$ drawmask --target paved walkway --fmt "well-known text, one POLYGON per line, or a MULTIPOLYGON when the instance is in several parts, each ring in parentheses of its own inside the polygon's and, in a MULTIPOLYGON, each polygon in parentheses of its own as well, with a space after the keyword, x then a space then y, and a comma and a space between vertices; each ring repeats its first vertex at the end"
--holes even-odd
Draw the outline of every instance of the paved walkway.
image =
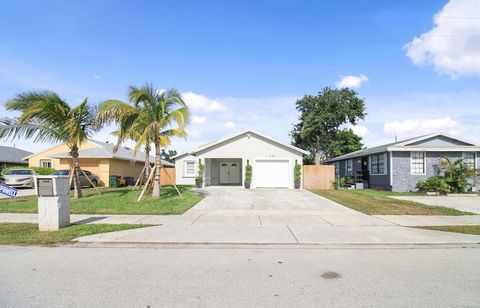
POLYGON ((475 213, 480 215, 480 196, 476 195, 469 195, 457 196, 453 195, 451 196, 397 196, 391 197, 396 199, 403 200, 418 202, 424 204, 436 206, 440 206, 447 207, 467 212, 475 213))

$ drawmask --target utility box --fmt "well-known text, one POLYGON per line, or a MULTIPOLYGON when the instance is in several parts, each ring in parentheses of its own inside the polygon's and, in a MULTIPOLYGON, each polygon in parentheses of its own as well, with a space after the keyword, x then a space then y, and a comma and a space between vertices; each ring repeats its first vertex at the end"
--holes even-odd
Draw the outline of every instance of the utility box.
POLYGON ((59 230, 59 228, 70 226, 70 193, 69 176, 35 176, 35 185, 38 198, 38 222, 40 231, 52 231, 59 230))

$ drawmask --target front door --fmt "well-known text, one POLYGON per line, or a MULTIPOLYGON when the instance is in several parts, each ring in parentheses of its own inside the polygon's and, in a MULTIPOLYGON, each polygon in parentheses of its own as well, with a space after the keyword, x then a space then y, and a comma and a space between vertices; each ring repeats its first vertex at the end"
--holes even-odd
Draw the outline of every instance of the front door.
POLYGON ((224 162, 220 163, 220 184, 240 184, 240 164, 235 162, 224 162))

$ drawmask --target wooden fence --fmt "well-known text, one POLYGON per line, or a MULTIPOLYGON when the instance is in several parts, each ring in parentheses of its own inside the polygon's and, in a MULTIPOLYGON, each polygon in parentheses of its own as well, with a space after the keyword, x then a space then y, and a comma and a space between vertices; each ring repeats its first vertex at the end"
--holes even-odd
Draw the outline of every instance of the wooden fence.
POLYGON ((335 188, 333 183, 335 179, 335 165, 303 165, 303 185, 304 189, 322 189, 327 190, 335 188))
POLYGON ((161 185, 172 185, 175 183, 176 179, 176 172, 175 168, 162 168, 161 171, 161 175, 160 182, 161 180, 161 185))

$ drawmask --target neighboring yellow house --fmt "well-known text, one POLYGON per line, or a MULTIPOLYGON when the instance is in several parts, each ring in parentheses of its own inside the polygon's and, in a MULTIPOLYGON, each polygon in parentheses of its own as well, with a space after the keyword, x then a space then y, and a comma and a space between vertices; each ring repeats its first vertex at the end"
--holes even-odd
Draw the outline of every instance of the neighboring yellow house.
MULTIPOLYGON (((124 147, 120 147, 117 152, 113 152, 114 144, 89 140, 80 146, 79 153, 79 159, 80 167, 84 170, 88 170, 99 177, 100 186, 109 186, 109 176, 114 175, 123 177, 133 177, 136 182, 144 166, 145 156, 145 152, 140 152, 133 158, 131 149, 124 147)), ((68 154, 69 148, 64 144, 62 144, 34 154, 27 156, 29 167, 50 167, 59 170, 71 169, 72 159, 68 154)), ((165 161, 161 161, 165 167, 174 167, 174 165, 165 161)), ((150 157, 150 162, 154 163, 154 157, 150 157)))

